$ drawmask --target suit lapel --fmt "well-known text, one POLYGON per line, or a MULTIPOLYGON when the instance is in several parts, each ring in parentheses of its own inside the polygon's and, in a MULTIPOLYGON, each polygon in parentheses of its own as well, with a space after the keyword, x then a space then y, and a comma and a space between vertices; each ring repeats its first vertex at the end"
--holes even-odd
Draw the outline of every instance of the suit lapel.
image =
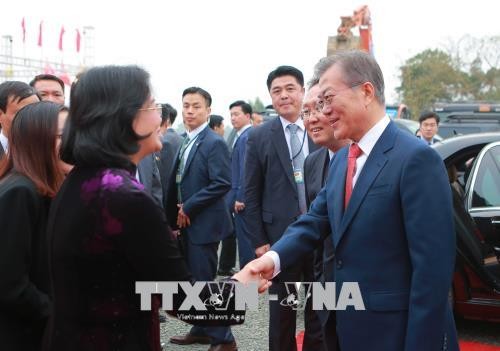
MULTIPOLYGON (((384 154, 393 147, 396 135, 394 128, 393 123, 391 122, 376 143, 369 156, 354 187, 350 201, 342 219, 339 234, 335 243, 337 245, 349 225, 357 212, 366 194, 382 169, 387 162, 387 156, 384 154)), ((341 192, 344 195, 345 190, 341 192)), ((341 205, 343 208, 343 200, 341 205)))
POLYGON ((337 244, 340 233, 340 227, 344 212, 344 196, 345 180, 347 168, 347 156, 348 148, 346 147, 338 151, 334 161, 330 166, 328 180, 328 189, 332 189, 333 193, 333 197, 327 202, 333 203, 332 209, 333 213, 333 228, 332 226, 334 242, 335 246, 337 244))
MULTIPOLYGON (((328 176, 329 164, 330 162, 329 153, 328 149, 324 148, 324 152, 322 152, 322 167, 323 165, 321 176, 321 189, 325 184, 328 176)), ((320 161, 321 162, 321 158, 320 161)))
POLYGON ((198 134, 197 138, 193 142, 193 144, 190 151, 188 155, 188 157, 184 166, 183 175, 187 174, 188 169, 197 151, 199 146, 203 141, 207 134, 209 130, 208 124, 205 129, 198 134))
POLYGON ((290 159, 290 155, 287 143, 285 137, 280 118, 278 117, 272 121, 271 130, 272 137, 272 141, 284 170, 292 186, 296 189, 296 185, 293 176, 292 164, 290 159))

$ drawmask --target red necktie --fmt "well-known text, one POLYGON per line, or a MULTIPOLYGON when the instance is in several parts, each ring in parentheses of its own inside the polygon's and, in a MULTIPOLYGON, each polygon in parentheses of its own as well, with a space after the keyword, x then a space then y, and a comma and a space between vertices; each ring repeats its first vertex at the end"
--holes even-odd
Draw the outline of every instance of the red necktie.
POLYGON ((347 170, 345 186, 345 197, 344 208, 347 208, 347 206, 351 197, 353 188, 353 179, 356 172, 356 160, 363 152, 356 143, 352 143, 349 149, 347 170))

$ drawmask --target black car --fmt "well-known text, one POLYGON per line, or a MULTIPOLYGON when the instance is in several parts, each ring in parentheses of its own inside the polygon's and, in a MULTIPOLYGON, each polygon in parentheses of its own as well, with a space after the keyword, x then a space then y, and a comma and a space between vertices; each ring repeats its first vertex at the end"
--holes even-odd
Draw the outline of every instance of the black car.
POLYGON ((435 103, 433 110, 440 116, 439 133, 442 137, 446 138, 457 135, 494 131, 500 131, 500 104, 480 103, 435 103))
POLYGON ((449 138, 432 145, 444 161, 448 173, 453 196, 454 216, 457 245, 456 265, 452 291, 450 298, 456 314, 465 318, 486 320, 500 322, 500 182, 500 133, 491 133, 473 134, 449 138))

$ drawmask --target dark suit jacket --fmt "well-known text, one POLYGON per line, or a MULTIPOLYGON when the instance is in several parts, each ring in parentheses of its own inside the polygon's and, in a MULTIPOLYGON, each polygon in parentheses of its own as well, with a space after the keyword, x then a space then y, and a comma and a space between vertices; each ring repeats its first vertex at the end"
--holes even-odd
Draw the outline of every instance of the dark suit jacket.
POLYGON ((176 161, 176 156, 179 150, 182 143, 183 138, 173 129, 169 127, 163 137, 162 144, 163 144, 162 149, 160 153, 159 169, 163 193, 164 199, 165 199, 169 196, 168 191, 168 184, 169 180, 175 172, 174 168, 176 161))
MULTIPOLYGON (((51 278, 54 295, 54 307, 47 333, 45 351, 87 350, 129 350, 160 351, 160 329, 157 309, 162 301, 152 298, 150 310, 141 310, 140 299, 135 289, 136 281, 192 281, 184 258, 180 253, 168 227, 164 212, 145 192, 130 171, 125 169, 107 169, 76 166, 69 174, 51 206, 48 225, 48 246, 51 278)), ((178 309, 181 302, 174 295, 172 308, 178 309)), ((229 318, 213 321, 222 325, 228 325, 229 318)), ((209 297, 209 292, 201 295, 202 302, 209 297)), ((188 323, 200 324, 198 320, 189 319, 188 323)))
MULTIPOLYGON (((183 210, 190 217, 191 225, 185 229, 187 237, 193 244, 205 244, 218 242, 228 235, 232 228, 230 214, 225 201, 225 196, 231 187, 230 164, 229 152, 226 144, 223 139, 214 132, 208 126, 200 132, 193 144, 185 163, 184 170, 180 185, 181 197, 183 201, 183 210)), ((175 174, 173 174, 169 184, 169 195, 167 216, 171 222, 172 227, 176 228, 177 210, 177 186, 175 182, 175 174)), ((178 156, 174 169, 177 170, 179 161, 178 156)))
POLYGON ((244 182, 245 168, 245 158, 247 142, 249 133, 252 128, 252 126, 243 131, 243 133, 237 139, 231 154, 231 184, 232 182, 231 190, 228 195, 230 208, 234 210, 234 205, 235 201, 245 202, 244 182))
MULTIPOLYGON (((417 136, 417 138, 421 140, 423 142, 429 145, 428 141, 426 140, 421 136, 417 136)), ((433 144, 437 142, 439 142, 439 140, 435 138, 433 138, 432 141, 431 145, 432 144, 433 144)))
POLYGON ((337 153, 331 165, 326 187, 318 195, 309 212, 288 228, 282 239, 271 248, 279 254, 282 270, 315 248, 324 238, 324 234, 332 230, 332 239, 336 252, 334 271, 338 298, 340 289, 345 282, 358 282, 366 311, 356 311, 352 308, 336 311, 337 329, 341 349, 348 350, 395 351, 440 350, 458 350, 454 321, 448 301, 455 261, 455 235, 453 225, 452 200, 447 174, 442 161, 437 153, 411 135, 399 130, 391 121, 371 152, 359 176, 347 208, 344 213, 344 194, 348 148, 344 148, 337 153))
MULTIPOLYGON (((312 203, 326 182, 330 162, 329 153, 327 148, 322 148, 310 154, 309 154, 304 163, 304 178, 307 204, 309 209, 312 203)), ((332 240, 326 239, 321 247, 320 246, 315 254, 319 254, 315 259, 315 279, 323 281, 334 281, 332 267, 333 267, 334 251, 331 241, 332 240)))
MULTIPOLYGON (((248 138, 246 157, 245 184, 245 207, 247 227, 253 246, 256 248, 269 243, 272 244, 280 238, 288 225, 294 221, 300 214, 296 184, 293 175, 292 163, 282 124, 278 117, 250 130, 248 138)), ((317 147, 308 136, 309 152, 313 152, 317 147)))
POLYGON ((139 163, 137 168, 138 168, 139 177, 141 182, 144 186, 147 193, 152 196, 157 204, 163 207, 163 195, 161 181, 156 159, 157 155, 156 154, 152 154, 143 158, 139 163))
POLYGON ((41 339, 50 307, 49 293, 48 263, 46 257, 46 227, 48 212, 49 200, 38 193, 35 186, 31 180, 19 174, 12 173, 0 181, 0 230, 1 234, 0 243, 0 344, 2 350, 39 350, 41 345, 41 339))
POLYGON ((0 158, 1 160, 4 156, 5 154, 5 152, 2 145, 0 143, 0 158))
MULTIPOLYGON (((308 155, 304 162, 304 177, 307 205, 309 209, 311 204, 323 187, 327 179, 330 161, 328 149, 323 147, 308 155)), ((335 254, 331 238, 327 237, 317 248, 314 253, 314 280, 324 282, 334 282, 333 269, 335 254)), ((316 312, 323 326, 325 326, 328 320, 330 311, 326 310, 318 310, 316 312)))

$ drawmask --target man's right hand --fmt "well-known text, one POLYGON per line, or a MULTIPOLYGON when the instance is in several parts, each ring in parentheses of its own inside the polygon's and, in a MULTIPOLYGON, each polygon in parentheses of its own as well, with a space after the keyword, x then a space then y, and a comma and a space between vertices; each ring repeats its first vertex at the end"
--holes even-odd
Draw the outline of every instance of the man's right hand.
POLYGON ((257 258, 261 257, 263 254, 270 250, 270 244, 265 244, 255 249, 255 253, 257 258))
POLYGON ((252 261, 245 265, 245 267, 233 276, 233 278, 245 284, 254 281, 258 281, 258 289, 259 293, 261 293, 268 289, 271 284, 270 280, 273 276, 275 267, 274 262, 272 258, 267 256, 263 256, 252 261))

